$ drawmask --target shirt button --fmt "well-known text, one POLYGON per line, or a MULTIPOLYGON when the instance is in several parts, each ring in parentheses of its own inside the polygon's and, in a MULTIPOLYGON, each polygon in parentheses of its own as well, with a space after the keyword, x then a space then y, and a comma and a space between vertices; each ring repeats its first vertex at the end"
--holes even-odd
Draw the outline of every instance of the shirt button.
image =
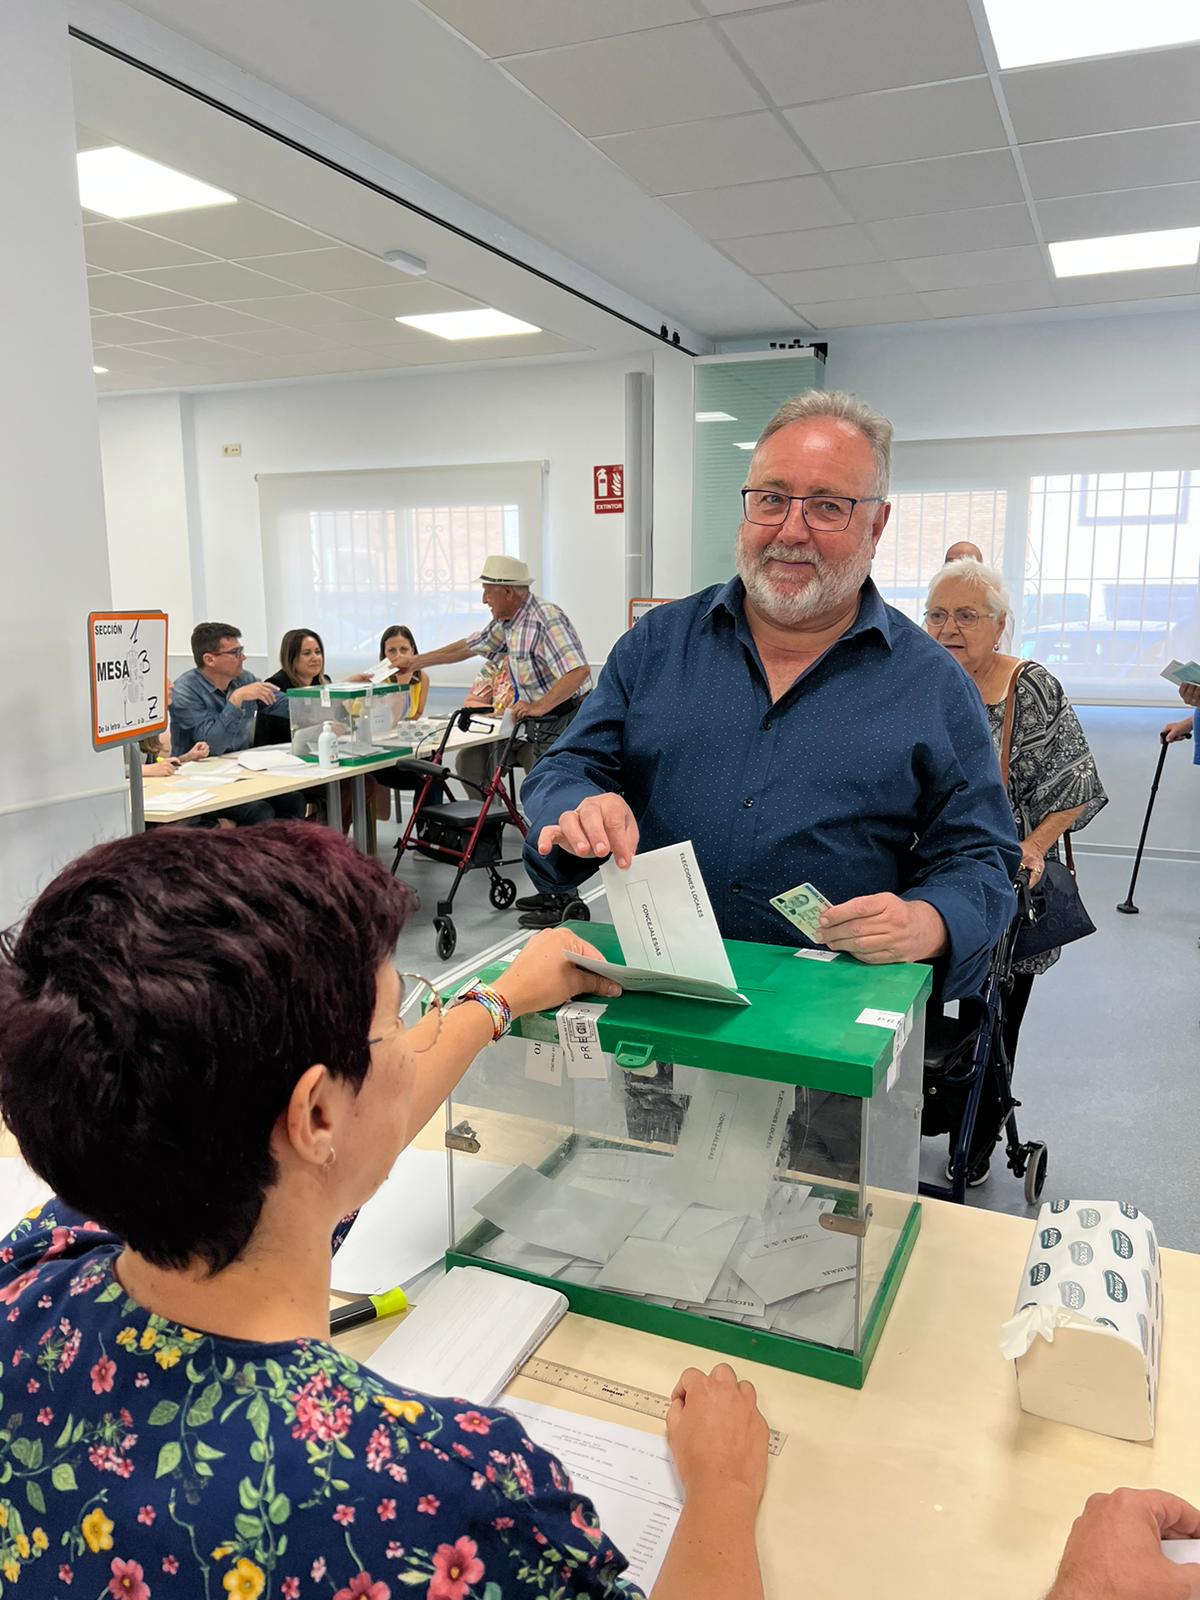
POLYGON ((740 894, 742 890, 742 886, 738 883, 730 884, 730 892, 735 895, 740 894))
POLYGON ((761 726, 763 731, 769 731, 772 726, 772 719, 767 715, 763 720, 761 726))
POLYGON ((753 808, 754 804, 753 798, 745 798, 742 803, 745 809, 749 809, 753 808))

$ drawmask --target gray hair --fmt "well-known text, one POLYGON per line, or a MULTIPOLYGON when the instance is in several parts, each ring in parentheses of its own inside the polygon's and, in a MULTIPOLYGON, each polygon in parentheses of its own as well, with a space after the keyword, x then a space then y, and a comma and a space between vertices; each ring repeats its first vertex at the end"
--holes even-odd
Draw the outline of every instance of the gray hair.
POLYGON ((893 429, 889 420, 853 395, 845 392, 811 389, 784 402, 763 430, 758 441, 758 447, 775 433, 793 423, 830 419, 846 423, 860 433, 871 445, 875 460, 873 492, 883 498, 887 495, 890 477, 890 454, 893 429))
POLYGON ((1011 614, 1011 600, 1001 573, 995 568, 968 557, 954 560, 943 565, 930 581, 927 593, 927 604, 940 584, 947 580, 966 580, 982 592, 988 609, 1007 619, 1011 614))

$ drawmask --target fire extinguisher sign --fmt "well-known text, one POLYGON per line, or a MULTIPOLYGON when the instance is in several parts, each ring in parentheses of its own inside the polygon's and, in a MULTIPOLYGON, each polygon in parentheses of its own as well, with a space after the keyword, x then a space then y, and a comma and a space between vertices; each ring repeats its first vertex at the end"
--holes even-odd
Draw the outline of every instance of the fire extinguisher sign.
POLYGON ((593 483, 594 509, 596 514, 624 513, 624 473, 623 464, 593 466, 593 483))

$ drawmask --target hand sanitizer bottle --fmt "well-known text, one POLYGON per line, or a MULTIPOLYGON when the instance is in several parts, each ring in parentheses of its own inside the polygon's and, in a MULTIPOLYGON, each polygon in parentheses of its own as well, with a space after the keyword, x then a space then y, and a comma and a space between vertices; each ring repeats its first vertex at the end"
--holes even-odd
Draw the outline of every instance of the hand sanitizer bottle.
POLYGON ((325 721, 317 745, 318 763, 323 767, 337 764, 339 759, 337 738, 332 721, 325 721))

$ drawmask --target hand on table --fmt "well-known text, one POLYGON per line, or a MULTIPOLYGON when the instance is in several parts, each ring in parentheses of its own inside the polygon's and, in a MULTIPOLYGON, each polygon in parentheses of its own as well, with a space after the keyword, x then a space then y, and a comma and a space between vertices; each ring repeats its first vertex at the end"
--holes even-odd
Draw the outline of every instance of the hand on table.
POLYGON ((832 950, 848 952, 866 964, 907 963, 929 959, 945 950, 947 938, 945 925, 937 911, 926 901, 906 901, 890 892, 854 898, 828 909, 821 916, 815 938, 832 950))
POLYGON ((666 1420, 667 1441, 688 1498, 710 1492, 723 1501, 731 1492, 744 1491, 752 1507, 756 1510, 764 1492, 768 1455, 768 1427, 757 1405, 756 1389, 749 1381, 739 1381, 727 1363, 718 1363, 708 1375, 693 1367, 685 1370, 675 1386, 666 1420))
POLYGON ((1189 717, 1176 722, 1168 722, 1161 731, 1160 737, 1166 743, 1180 742, 1191 737, 1193 730, 1193 719, 1189 717))
POLYGON ((1030 887, 1036 885, 1040 878, 1044 874, 1045 864, 1044 852, 1030 840, 1021 840, 1021 866, 1028 870, 1030 887))
POLYGON ((579 994, 594 994, 613 999, 621 993, 619 985, 605 978, 576 967, 566 959, 567 952, 601 958, 599 951, 564 928, 543 930, 529 940, 506 971, 492 986, 508 1002, 514 1018, 532 1012, 557 1008, 579 994))
POLYGON ((269 707, 274 705, 277 698, 277 691, 273 685, 260 680, 240 686, 229 694, 229 703, 240 707, 251 701, 257 701, 269 707))
POLYGON ((177 774, 181 759, 169 756, 163 756, 150 763, 145 767, 143 776, 162 778, 171 777, 177 774))
POLYGON ((548 856, 556 845, 576 857, 602 859, 611 853, 618 867, 626 869, 631 863, 639 841, 638 825, 629 806, 620 795, 605 793, 586 798, 578 808, 562 813, 557 824, 542 828, 538 841, 538 854, 548 856))
POLYGON ((182 763, 198 761, 206 759, 210 756, 210 747, 205 741, 199 741, 177 760, 182 763))
POLYGON ((1068 1538, 1055 1583, 1045 1600, 1189 1600, 1200 1595, 1200 1564, 1172 1564, 1160 1551, 1160 1540, 1200 1537, 1200 1511, 1183 1500, 1157 1490, 1142 1491, 1123 1488, 1112 1493, 1091 1495, 1068 1538))

